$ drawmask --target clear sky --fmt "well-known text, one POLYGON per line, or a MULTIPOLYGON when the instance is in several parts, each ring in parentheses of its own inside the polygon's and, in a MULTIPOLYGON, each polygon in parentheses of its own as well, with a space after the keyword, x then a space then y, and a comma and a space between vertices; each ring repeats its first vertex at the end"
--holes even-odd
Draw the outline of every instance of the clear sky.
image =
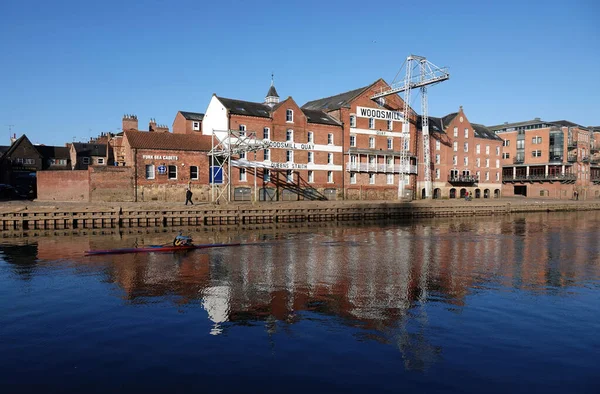
MULTIPOLYGON (((17 135, 25 134, 35 143, 58 146, 74 140, 84 141, 103 132, 120 132, 122 114, 136 114, 143 130, 151 117, 170 127, 178 110, 205 112, 212 94, 261 103, 270 85, 271 72, 275 72, 275 85, 282 99, 292 95, 298 104, 365 86, 381 77, 391 83, 409 54, 423 55, 435 65, 449 67, 450 80, 429 88, 430 116, 442 116, 463 106, 470 121, 488 125, 539 118, 550 121, 565 119, 584 125, 600 125, 600 0, 415 1, 250 1, 162 1, 0 0, 0 145, 9 145, 9 124, 17 135)), ((418 94, 410 103, 418 110, 418 94)))

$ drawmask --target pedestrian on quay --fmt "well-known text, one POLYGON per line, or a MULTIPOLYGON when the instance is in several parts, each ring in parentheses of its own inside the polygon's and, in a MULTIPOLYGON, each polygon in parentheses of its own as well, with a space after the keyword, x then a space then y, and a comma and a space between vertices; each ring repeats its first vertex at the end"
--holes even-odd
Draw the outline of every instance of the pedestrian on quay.
POLYGON ((574 193, 575 200, 578 200, 578 193, 576 190, 574 193))
POLYGON ((192 204, 190 205, 194 205, 192 199, 193 193, 191 190, 191 185, 188 185, 186 189, 186 198, 185 205, 188 205, 188 202, 192 204))

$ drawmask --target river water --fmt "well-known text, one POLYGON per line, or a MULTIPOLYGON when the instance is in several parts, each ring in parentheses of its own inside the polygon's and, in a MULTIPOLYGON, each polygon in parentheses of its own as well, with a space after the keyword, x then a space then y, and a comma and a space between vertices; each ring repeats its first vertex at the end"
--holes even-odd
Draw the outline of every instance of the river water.
POLYGON ((38 392, 127 393, 180 392, 249 392, 272 393, 338 392, 531 393, 600 393, 600 211, 415 221, 350 227, 328 226, 217 234, 191 233, 197 242, 243 242, 247 245, 173 253, 154 253, 84 257, 84 250, 163 243, 175 236, 172 230, 151 230, 134 234, 80 235, 4 240, 0 248, 0 393, 38 392))

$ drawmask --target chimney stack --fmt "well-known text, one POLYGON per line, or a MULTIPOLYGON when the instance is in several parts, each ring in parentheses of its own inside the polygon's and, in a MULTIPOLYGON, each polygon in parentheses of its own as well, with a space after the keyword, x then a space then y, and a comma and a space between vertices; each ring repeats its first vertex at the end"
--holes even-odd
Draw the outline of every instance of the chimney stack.
POLYGON ((123 131, 132 130, 138 130, 138 120, 136 115, 131 115, 127 114, 123 116, 122 123, 122 129, 123 131))

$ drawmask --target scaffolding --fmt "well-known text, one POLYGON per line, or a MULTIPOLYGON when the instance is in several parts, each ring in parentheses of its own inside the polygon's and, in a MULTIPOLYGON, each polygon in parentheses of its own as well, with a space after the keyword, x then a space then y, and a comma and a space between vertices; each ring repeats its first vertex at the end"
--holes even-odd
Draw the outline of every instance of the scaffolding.
POLYGON ((248 153, 270 148, 270 140, 260 140, 256 138, 256 133, 238 130, 213 130, 212 137, 212 148, 210 152, 211 162, 210 174, 211 192, 211 198, 212 202, 218 202, 224 197, 227 202, 231 202, 231 170, 232 166, 243 168, 254 168, 254 187, 256 192, 257 168, 265 166, 256 161, 256 156, 254 161, 248 161, 247 157, 248 153), (217 178, 222 178, 222 182, 216 183, 217 178))
POLYGON ((425 198, 431 198, 432 185, 431 176, 431 165, 429 139, 428 107, 427 100, 427 86, 439 83, 450 78, 446 68, 440 68, 434 65, 421 56, 411 55, 406 59, 391 85, 388 89, 383 89, 371 97, 374 100, 387 96, 404 92, 404 101, 403 122, 401 138, 400 173, 398 187, 398 198, 402 198, 405 193, 405 189, 409 182, 410 160, 409 156, 410 146, 410 119, 411 115, 410 100, 411 89, 420 88, 421 93, 423 160, 422 166, 423 170, 425 187, 425 198), (405 76, 401 81, 396 80, 405 66, 405 76))

